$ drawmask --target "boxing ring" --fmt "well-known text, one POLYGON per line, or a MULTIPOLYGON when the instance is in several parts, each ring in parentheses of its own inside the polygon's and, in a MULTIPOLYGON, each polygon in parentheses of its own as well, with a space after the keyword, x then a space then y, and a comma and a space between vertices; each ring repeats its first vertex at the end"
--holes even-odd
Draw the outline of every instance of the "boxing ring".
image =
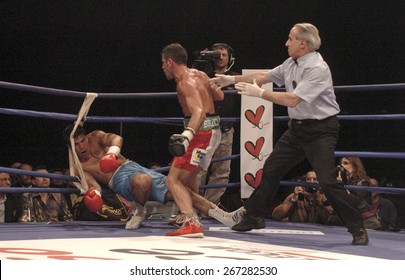
MULTIPOLYGON (((138 230, 124 230, 124 222, 86 222, 82 221, 47 223, 18 223, 0 224, 0 260, 35 259, 46 259, 135 260, 254 260, 259 261, 270 260, 405 260, 405 231, 393 232, 369 230, 370 244, 366 246, 350 246, 351 235, 347 233, 345 227, 318 225, 320 224, 278 222, 271 220, 266 220, 266 228, 245 233, 231 231, 215 220, 207 219, 202 220, 205 230, 205 238, 198 240, 168 237, 163 234, 173 228, 164 221, 157 219, 147 219, 138 230)), ((140 123, 181 124, 184 118, 168 117, 154 117, 86 116, 85 123, 140 123)), ((77 98, 84 98, 88 93, 4 82, 0 82, 1 91, 26 91, 41 94, 77 98)), ((74 122, 77 118, 77 114, 69 114, 6 108, 0 108, 0 114, 21 117, 69 121, 74 122)), ((97 93, 97 99, 141 99, 166 97, 171 98, 177 95, 173 92, 159 92, 155 93, 97 93)), ((381 158, 405 160, 405 152, 351 151, 336 151, 336 157, 351 156, 363 158, 381 158)), ((390 90, 395 91, 405 90, 405 83, 397 84, 354 86, 335 86, 335 93, 390 90)), ((352 121, 364 120, 405 121, 405 114, 382 114, 378 115, 338 115, 339 120, 352 121)), ((0 167, 0 172, 52 178, 75 182, 80 180, 76 177, 41 173, 4 167, 0 167)), ((0 192, 9 193, 47 192, 80 193, 79 189, 53 188, 0 188, 0 192)), ((401 196, 405 195, 405 186, 393 187, 364 187, 348 185, 344 188, 391 194, 401 196)), ((201 188, 239 187, 240 181, 222 185, 202 185, 201 188)), ((213 161, 238 160, 240 155, 236 154, 229 157, 218 158, 213 161)), ((289 118, 285 116, 273 116, 274 122, 286 122, 289 118)), ((238 123, 240 118, 220 118, 224 121, 238 123)), ((282 181, 281 186, 294 186, 298 182, 282 181)), ((168 171, 169 166, 156 169, 159 173, 168 171)), ((317 184, 300 182, 300 184, 317 187, 317 184)), ((236 91, 225 91, 226 94, 237 94, 236 91)))

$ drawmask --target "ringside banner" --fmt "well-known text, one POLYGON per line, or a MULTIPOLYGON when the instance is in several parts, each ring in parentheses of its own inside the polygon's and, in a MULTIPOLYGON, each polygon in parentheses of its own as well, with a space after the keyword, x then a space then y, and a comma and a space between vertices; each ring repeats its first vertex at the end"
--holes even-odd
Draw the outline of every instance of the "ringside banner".
MULTIPOLYGON (((261 181, 263 170, 262 168, 265 161, 272 151, 273 147, 273 103, 262 99, 248 96, 241 96, 241 132, 240 147, 241 161, 240 165, 241 179, 241 198, 248 198, 261 181)), ((259 69, 243 69, 242 74, 260 71, 261 72, 266 72, 269 70, 259 69)), ((261 86, 263 87, 261 88, 273 90, 273 83, 269 83, 261 86)))

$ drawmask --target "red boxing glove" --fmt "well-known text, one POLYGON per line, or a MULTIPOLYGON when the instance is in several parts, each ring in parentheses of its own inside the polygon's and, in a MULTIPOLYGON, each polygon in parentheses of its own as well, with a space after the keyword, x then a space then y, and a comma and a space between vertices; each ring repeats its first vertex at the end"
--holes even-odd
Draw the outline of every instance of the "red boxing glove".
POLYGON ((116 155, 113 153, 109 153, 100 159, 100 170, 105 173, 108 173, 116 171, 120 165, 116 158, 116 155))
POLYGON ((102 209, 103 201, 101 195, 99 191, 94 189, 89 189, 85 195, 84 198, 84 202, 86 206, 89 210, 93 212, 97 212, 102 209))

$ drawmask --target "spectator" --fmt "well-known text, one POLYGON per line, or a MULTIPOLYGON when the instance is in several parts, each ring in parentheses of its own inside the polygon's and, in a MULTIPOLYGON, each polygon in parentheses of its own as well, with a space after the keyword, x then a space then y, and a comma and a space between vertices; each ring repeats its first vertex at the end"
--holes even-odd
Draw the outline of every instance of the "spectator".
MULTIPOLYGON (((381 224, 377 217, 377 205, 374 200, 371 192, 350 190, 349 192, 348 190, 349 196, 348 202, 356 204, 360 212, 364 222, 365 228, 378 230, 381 229, 381 224)), ((370 182, 360 158, 345 157, 341 159, 341 164, 338 169, 338 180, 342 182, 345 185, 351 185, 370 186, 370 182)), ((329 204, 327 199, 320 203, 315 204, 317 211, 319 223, 329 225, 344 225, 341 219, 329 204)))
MULTIPOLYGON (((369 178, 366 173, 364 166, 360 158, 356 157, 344 157, 340 160, 341 165, 344 169, 339 172, 338 176, 338 180, 340 180, 346 185, 370 186, 369 178)), ((356 203, 359 210, 363 219, 364 224, 365 228, 370 229, 381 229, 381 224, 377 217, 377 208, 373 201, 372 192, 368 191, 364 191, 350 190, 350 198, 356 203)))
MULTIPOLYGON (((17 194, 4 193, 0 192, 0 223, 17 222, 21 215, 21 196, 17 194)), ((2 172, 0 172, 0 188, 10 188, 11 180, 10 174, 2 172)))
MULTIPOLYGON (((397 210, 394 204, 390 200, 386 198, 381 194, 377 192, 372 192, 374 205, 376 205, 377 209, 377 217, 381 224, 381 230, 386 231, 401 231, 397 224, 397 210)), ((378 187, 379 185, 378 181, 374 178, 370 178, 369 181, 372 187, 378 187)))
MULTIPOLYGON (((45 192, 43 193, 31 193, 24 197, 23 198, 23 209, 30 209, 31 215, 31 221, 40 222, 69 221, 73 221, 73 216, 69 210, 67 202, 64 196, 60 193, 49 193, 45 192)), ((50 179, 45 177, 33 176, 32 181, 33 187, 42 188, 50 188, 50 179)), ((42 173, 49 173, 45 166, 37 166, 34 171, 42 173)))
POLYGON ((305 187, 299 185, 295 186, 293 191, 279 206, 275 207, 272 213, 272 218, 279 221, 294 222, 309 222, 313 223, 316 222, 316 213, 315 209, 313 205, 314 195, 306 191, 305 187))
MULTIPOLYGON (((321 191, 316 187, 307 186, 307 187, 302 186, 298 185, 299 186, 295 186, 292 193, 288 195, 282 203, 273 209, 272 214, 272 218, 276 220, 282 221, 297 222, 309 222, 313 223, 317 221, 317 212, 314 204, 316 200, 321 201, 326 199, 321 191)), ((312 170, 307 172, 304 176, 302 176, 305 181, 311 183, 317 183, 317 177, 315 172, 312 170)))
MULTIPOLYGON (((22 174, 18 174, 20 175, 17 175, 17 182, 10 187, 19 187, 28 188, 32 187, 32 180, 31 176, 22 174)), ((16 170, 17 169, 28 171, 32 171, 33 168, 31 164, 25 163, 23 163, 18 166, 16 166, 16 170)))
MULTIPOLYGON (((18 181, 18 175, 14 174, 10 174, 11 180, 11 186, 15 185, 18 181)), ((23 164, 19 162, 15 162, 10 165, 10 168, 17 169, 23 164)))
MULTIPOLYGON (((66 181, 61 179, 51 178, 50 181, 50 187, 55 188, 67 188, 69 187, 66 181)), ((73 213, 73 203, 74 199, 78 196, 74 195, 73 198, 73 200, 71 194, 67 193, 63 193, 62 195, 64 196, 68 204, 68 207, 71 213, 73 213)), ((53 168, 51 171, 52 174, 59 175, 65 175, 66 172, 67 171, 61 168, 53 168)))

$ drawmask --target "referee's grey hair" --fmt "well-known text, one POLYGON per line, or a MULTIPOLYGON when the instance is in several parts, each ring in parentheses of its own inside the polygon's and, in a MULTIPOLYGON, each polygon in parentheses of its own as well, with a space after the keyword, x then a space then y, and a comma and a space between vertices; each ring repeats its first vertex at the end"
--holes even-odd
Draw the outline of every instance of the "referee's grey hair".
POLYGON ((309 48, 311 51, 315 51, 319 49, 321 45, 321 41, 318 30, 315 26, 309 23, 297 23, 299 24, 295 24, 293 28, 297 28, 296 38, 301 40, 305 40, 308 44, 309 48))

